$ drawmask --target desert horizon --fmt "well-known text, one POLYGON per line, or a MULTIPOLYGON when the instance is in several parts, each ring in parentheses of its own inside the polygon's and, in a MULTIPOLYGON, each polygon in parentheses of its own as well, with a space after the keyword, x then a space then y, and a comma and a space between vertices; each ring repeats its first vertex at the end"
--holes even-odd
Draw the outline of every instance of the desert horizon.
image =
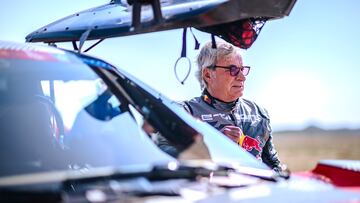
POLYGON ((273 132, 274 142, 280 158, 283 163, 287 165, 290 170, 294 172, 301 171, 312 170, 316 165, 319 160, 330 159, 360 160, 360 129, 340 129, 326 130, 315 127, 311 127, 298 131, 277 131, 273 132))

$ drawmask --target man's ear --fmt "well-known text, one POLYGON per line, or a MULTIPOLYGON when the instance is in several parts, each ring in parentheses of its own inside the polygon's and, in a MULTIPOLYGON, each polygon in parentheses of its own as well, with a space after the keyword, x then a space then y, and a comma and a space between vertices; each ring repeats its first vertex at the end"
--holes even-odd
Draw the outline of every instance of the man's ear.
POLYGON ((205 81, 208 82, 210 80, 211 76, 210 71, 212 71, 208 68, 204 68, 202 71, 202 74, 205 81))

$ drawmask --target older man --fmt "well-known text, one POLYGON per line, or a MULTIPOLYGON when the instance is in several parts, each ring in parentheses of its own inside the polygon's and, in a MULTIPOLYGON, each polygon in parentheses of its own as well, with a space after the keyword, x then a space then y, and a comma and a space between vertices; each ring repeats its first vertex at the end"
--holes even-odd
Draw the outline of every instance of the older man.
POLYGON ((238 49, 229 43, 221 41, 216 43, 216 49, 211 42, 207 43, 201 50, 197 58, 198 70, 197 75, 203 91, 201 96, 194 98, 189 101, 184 102, 185 109, 190 112, 193 116, 197 117, 213 126, 233 141, 237 143, 256 157, 261 160, 276 171, 281 171, 281 165, 272 141, 272 137, 269 117, 267 111, 252 101, 248 100, 242 98, 243 94, 245 81, 251 67, 243 66, 243 61, 238 49))

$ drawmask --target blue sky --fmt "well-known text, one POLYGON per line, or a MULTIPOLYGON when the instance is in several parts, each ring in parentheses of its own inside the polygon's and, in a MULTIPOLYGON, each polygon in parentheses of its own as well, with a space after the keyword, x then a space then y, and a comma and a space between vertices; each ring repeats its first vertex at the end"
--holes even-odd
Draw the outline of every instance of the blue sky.
MULTIPOLYGON (((252 67, 245 85, 245 98, 252 99, 269 110, 274 130, 287 129, 300 129, 313 123, 325 128, 336 128, 340 127, 359 128, 360 124, 360 26, 357 21, 360 20, 360 0, 298 0, 289 17, 279 20, 267 22, 257 40, 251 48, 243 52, 244 62, 252 67)), ((193 64, 191 74, 184 86, 178 83, 174 75, 173 66, 181 51, 181 40, 182 30, 174 30, 128 37, 108 39, 87 53, 101 58, 132 74, 172 99, 177 100, 189 99, 200 94, 200 87, 194 76, 195 64, 193 64)), ((56 1, 34 0, 21 0, 6 1, 2 0, 0 10, 0 39, 20 42, 24 42, 27 34, 41 27, 58 19, 82 10, 107 3, 107 0, 80 0, 74 1, 68 0, 56 1)), ((193 40, 189 33, 188 38, 188 56, 194 63, 197 52, 193 48, 193 40)), ((196 36, 202 45, 210 39, 210 35, 195 31, 196 36)), ((184 72, 185 66, 181 63, 179 68, 180 74, 184 72)), ((70 47, 66 45, 59 45, 65 47, 70 47)))

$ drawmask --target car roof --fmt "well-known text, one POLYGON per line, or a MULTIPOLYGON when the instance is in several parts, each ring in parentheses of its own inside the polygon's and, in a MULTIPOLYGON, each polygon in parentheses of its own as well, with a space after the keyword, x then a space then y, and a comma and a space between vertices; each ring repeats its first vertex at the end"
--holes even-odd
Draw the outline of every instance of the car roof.
POLYGON ((194 27, 213 34, 222 35, 211 29, 206 28, 218 25, 225 25, 228 23, 246 19, 264 19, 269 20, 281 18, 288 15, 295 4, 296 0, 190 0, 151 0, 152 4, 138 3, 143 1, 135 1, 130 5, 119 0, 112 0, 107 4, 76 13, 44 26, 31 33, 26 37, 26 41, 31 42, 44 42, 48 43, 76 41, 81 41, 133 35, 144 33, 188 27, 194 27))
POLYGON ((45 61, 64 62, 68 62, 76 60, 74 57, 71 57, 69 52, 50 46, 41 45, 26 43, 20 43, 5 41, 0 41, 0 59, 30 60, 37 61, 45 61))

